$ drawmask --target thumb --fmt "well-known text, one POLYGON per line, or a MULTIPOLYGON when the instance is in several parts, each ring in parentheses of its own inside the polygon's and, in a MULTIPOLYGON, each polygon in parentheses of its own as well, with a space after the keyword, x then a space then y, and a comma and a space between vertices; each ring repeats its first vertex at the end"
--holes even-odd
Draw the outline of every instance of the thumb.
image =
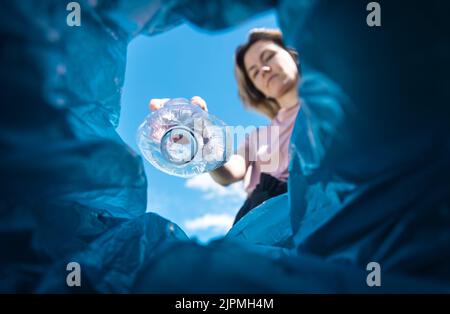
POLYGON ((208 111, 206 101, 202 98, 198 96, 195 96, 191 98, 191 103, 192 103, 199 106, 202 109, 206 111, 208 111))
POLYGON ((155 99, 151 99, 149 103, 149 108, 152 112, 153 111, 157 110, 163 107, 170 99, 168 98, 161 98, 163 99, 157 98, 153 98, 155 99))

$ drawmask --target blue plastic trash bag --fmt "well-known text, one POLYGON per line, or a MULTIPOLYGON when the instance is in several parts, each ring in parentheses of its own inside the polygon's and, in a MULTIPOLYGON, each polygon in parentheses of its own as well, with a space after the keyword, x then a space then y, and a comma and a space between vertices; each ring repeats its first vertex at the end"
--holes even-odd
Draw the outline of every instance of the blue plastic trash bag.
MULTIPOLYGON (((79 1, 82 11, 82 27, 69 27, 66 23, 66 1, 3 1, 0 5, 0 24, 2 45, 0 77, 2 101, 0 116, 0 178, 1 182, 0 213, 0 291, 33 291, 48 268, 56 261, 85 248, 95 239, 118 224, 143 214, 146 209, 147 185, 141 158, 122 141, 115 130, 119 120, 121 90, 124 79, 127 44, 132 37, 143 30, 154 32, 161 31, 165 8, 153 1, 79 1)), ((178 23, 174 20, 164 27, 169 28, 178 23)))
MULTIPOLYGON (((289 202, 293 239, 298 254, 312 254, 333 263, 344 263, 363 270, 371 261, 379 262, 387 273, 440 281, 450 283, 450 235, 448 228, 450 221, 450 181, 447 175, 450 171, 450 108, 445 100, 449 97, 448 80, 449 63, 446 57, 450 51, 445 28, 435 27, 446 23, 445 13, 450 7, 437 0, 427 4, 413 3, 406 8, 398 3, 391 2, 382 4, 383 24, 381 28, 371 28, 364 22, 366 15, 365 4, 281 0, 271 4, 276 10, 286 43, 299 51, 303 72, 303 81, 299 91, 304 104, 297 118, 291 142, 293 158, 289 170, 289 202)), ((258 5, 244 5, 242 1, 217 1, 207 5, 202 1, 191 1, 191 9, 183 11, 188 20, 197 25, 210 29, 218 29, 240 22, 241 18, 269 3, 262 2, 258 5), (204 4, 201 14, 195 14, 192 5, 204 4), (226 12, 242 11, 234 18, 226 12)))

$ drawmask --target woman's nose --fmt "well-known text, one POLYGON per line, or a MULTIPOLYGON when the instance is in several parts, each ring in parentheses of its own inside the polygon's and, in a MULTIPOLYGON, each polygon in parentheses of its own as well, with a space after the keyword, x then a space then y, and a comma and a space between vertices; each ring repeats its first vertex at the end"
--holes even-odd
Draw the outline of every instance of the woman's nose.
POLYGON ((264 76, 265 73, 267 73, 271 71, 271 68, 269 66, 265 65, 261 68, 261 70, 264 76))

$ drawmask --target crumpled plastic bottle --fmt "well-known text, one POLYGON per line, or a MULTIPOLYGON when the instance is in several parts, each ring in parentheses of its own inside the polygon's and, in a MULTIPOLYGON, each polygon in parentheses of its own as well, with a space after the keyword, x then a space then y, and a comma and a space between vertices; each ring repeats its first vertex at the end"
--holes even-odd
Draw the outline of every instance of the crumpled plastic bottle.
POLYGON ((229 159, 233 145, 231 133, 228 127, 220 120, 184 98, 171 99, 161 108, 149 114, 139 128, 137 134, 137 144, 144 158, 158 169, 171 175, 187 178, 219 168, 229 159))

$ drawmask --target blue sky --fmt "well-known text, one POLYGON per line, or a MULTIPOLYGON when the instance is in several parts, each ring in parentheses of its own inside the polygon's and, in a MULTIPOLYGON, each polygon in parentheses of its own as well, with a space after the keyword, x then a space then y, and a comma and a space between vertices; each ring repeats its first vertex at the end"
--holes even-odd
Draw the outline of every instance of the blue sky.
MULTIPOLYGON (((147 105, 151 98, 189 98, 196 95, 200 96, 206 100, 209 111, 229 125, 255 126, 268 124, 268 120, 256 113, 245 110, 237 95, 237 88, 233 72, 233 56, 236 47, 245 41, 249 30, 255 27, 277 27, 275 14, 270 12, 229 30, 218 32, 206 32, 190 25, 183 25, 165 33, 154 36, 139 36, 130 43, 128 49, 126 75, 122 98, 122 110, 118 131, 121 136, 134 150, 138 151, 135 140, 137 128, 149 112, 147 105)), ((155 212, 179 225, 191 238, 195 238, 202 242, 225 234, 230 227, 236 213, 246 198, 241 182, 225 188, 214 183, 207 174, 188 179, 171 176, 157 170, 144 160, 148 183, 148 198, 147 211, 155 212)))

